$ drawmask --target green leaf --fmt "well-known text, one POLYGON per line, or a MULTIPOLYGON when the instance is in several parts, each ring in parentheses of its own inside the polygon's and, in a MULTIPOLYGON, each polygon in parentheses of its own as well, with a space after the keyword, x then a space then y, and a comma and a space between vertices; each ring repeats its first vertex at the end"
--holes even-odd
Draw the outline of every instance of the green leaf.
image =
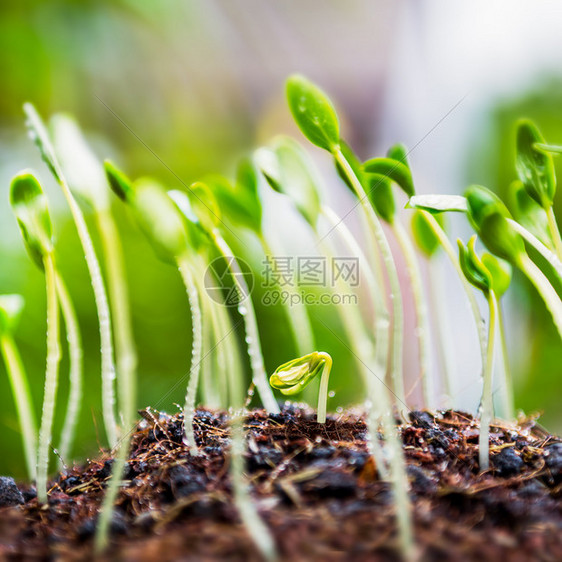
POLYGON ((60 173, 60 167, 46 127, 43 121, 34 106, 30 103, 25 103, 23 109, 26 116, 26 124, 30 137, 37 146, 43 159, 59 184, 63 181, 60 173))
POLYGON ((546 210, 552 206, 556 189, 556 182, 553 158, 550 154, 536 149, 534 144, 544 144, 544 140, 535 124, 528 120, 523 120, 518 123, 516 143, 516 169, 519 179, 524 185, 530 196, 546 210))
POLYGON ((189 244, 189 250, 193 250, 196 254, 206 249, 208 251, 210 244, 210 238, 200 223, 192 208, 187 192, 183 190, 170 190, 167 193, 178 209, 182 216, 187 233, 189 244))
MULTIPOLYGON (((427 257, 431 257, 437 252, 440 247, 440 242, 426 216, 421 210, 416 209, 413 214, 411 223, 413 236, 419 248, 427 257)), ((443 228, 444 225, 444 215, 441 213, 434 216, 434 217, 443 228)))
POLYGON ((314 230, 316 228, 321 206, 320 192, 319 188, 320 182, 317 172, 309 156, 299 143, 292 138, 283 136, 275 138, 270 148, 261 149, 256 152, 256 162, 270 185, 274 190, 290 197, 296 208, 314 230))
POLYGON ((465 196, 451 195, 429 194, 431 195, 415 195, 411 197, 406 205, 406 208, 410 208, 424 210, 433 214, 436 214, 444 212, 467 212, 467 204, 465 196))
POLYGON ((18 322, 24 306, 24 300, 22 296, 18 294, 7 294, 3 295, 0 295, 0 335, 8 335, 13 333, 18 322))
POLYGON ((482 291, 487 294, 492 287, 492 277, 477 253, 475 248, 476 236, 472 236, 465 248, 461 240, 457 239, 459 251, 459 261, 461 269, 467 280, 473 285, 482 291))
POLYGON ((487 188, 479 185, 471 185, 466 189, 465 194, 469 219, 477 230, 482 223, 485 217, 491 214, 497 213, 506 218, 512 218, 507 208, 500 198, 487 188))
POLYGON ((91 149, 77 123, 72 117, 64 114, 57 114, 51 118, 50 124, 53 134, 54 148, 69 187, 72 192, 98 211, 109 208, 109 190, 104 168, 91 149))
POLYGON ((509 287, 512 277, 512 269, 509 263, 494 256, 488 253, 484 253, 481 258, 484 265, 490 274, 492 281, 492 287, 498 298, 501 298, 505 293, 509 287))
POLYGON ((299 358, 295 359, 279 366, 270 378, 270 385, 274 388, 280 390, 283 395, 293 395, 303 390, 317 375, 321 374, 326 360, 317 351, 299 358))
POLYGON ((364 163, 363 168, 365 172, 372 174, 377 174, 385 176, 394 182, 411 198, 415 193, 415 190, 411 173, 409 167, 401 162, 392 158, 374 158, 364 163))
POLYGON ((312 143, 331 152, 335 151, 339 146, 340 141, 339 124, 336 112, 330 100, 323 91, 303 76, 299 75, 293 75, 287 80, 286 91, 289 107, 295 121, 306 138, 312 143))
POLYGON ((49 212, 47 199, 39 182, 32 172, 25 170, 16 175, 12 180, 10 191, 10 202, 18 223, 27 250, 31 258, 39 267, 43 269, 43 258, 53 252, 53 240, 52 225, 49 212))
POLYGON ((387 176, 378 174, 366 174, 366 180, 368 183, 367 195, 372 205, 379 216, 391 225, 394 221, 396 209, 395 202, 392 190, 392 184, 387 176))
POLYGON ((517 180, 511 183, 510 189, 511 199, 513 203, 513 213, 516 220, 546 245, 547 247, 554 248, 554 244, 548 228, 548 221, 546 211, 533 199, 528 194, 522 182, 517 180))
POLYGON ((400 162, 409 168, 410 168, 408 160, 408 151, 405 145, 401 143, 397 143, 389 148, 387 152, 387 157, 396 160, 400 162))
POLYGON ((217 200, 213 192, 207 184, 203 182, 196 182, 190 186, 187 192, 193 211, 197 217, 203 229, 209 233, 213 232, 221 223, 221 211, 217 200))
POLYGON ((123 201, 128 202, 134 197, 134 191, 132 182, 114 163, 109 160, 104 160, 104 169, 109 185, 114 193, 123 201))

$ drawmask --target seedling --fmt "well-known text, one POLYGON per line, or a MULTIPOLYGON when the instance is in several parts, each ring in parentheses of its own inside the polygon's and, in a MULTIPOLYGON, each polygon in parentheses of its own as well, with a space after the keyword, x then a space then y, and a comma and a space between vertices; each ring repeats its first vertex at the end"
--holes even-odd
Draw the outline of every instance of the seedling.
POLYGON ((15 403, 22 435, 23 446, 29 480, 35 480, 36 476, 37 450, 36 424, 28 381, 20 354, 14 340, 13 334, 17 325, 24 303, 23 297, 16 294, 0 295, 0 350, 3 356, 15 403))
POLYGON ((489 320, 487 354, 485 368, 483 374, 483 387, 481 403, 479 443, 479 460, 480 470, 485 472, 489 467, 489 426, 493 417, 493 393, 492 389, 495 349, 495 339, 497 327, 498 307, 497 297, 494 290, 494 280, 501 282, 501 277, 494 278, 492 274, 479 257, 475 249, 476 235, 470 239, 467 248, 463 245, 462 241, 458 240, 460 266, 464 274, 469 282, 483 292, 489 306, 489 320))
POLYGON ((288 362, 278 367, 274 373, 270 376, 270 383, 272 387, 280 390, 282 394, 289 396, 300 392, 314 379, 321 374, 321 379, 319 393, 317 415, 317 422, 323 424, 326 422, 326 412, 328 393, 328 387, 329 377, 332 366, 332 360, 330 355, 324 352, 315 352, 288 362))
POLYGON ((112 329, 111 318, 106 292, 99 264, 83 214, 71 191, 42 119, 31 104, 26 103, 23 108, 27 118, 27 125, 30 135, 36 144, 43 159, 61 188, 69 206, 84 253, 92 284, 98 315, 101 345, 102 381, 102 404, 104 424, 109 444, 112 448, 117 443, 117 426, 114 409, 115 405, 115 391, 114 387, 115 369, 113 354, 112 329))
POLYGON ((55 264, 52 227, 46 198, 38 181, 30 171, 22 171, 12 179, 10 191, 10 200, 13 211, 17 219, 26 248, 30 256, 45 272, 47 296, 47 353, 44 398, 38 444, 37 467, 37 493, 39 501, 45 503, 47 499, 47 478, 50 446, 52 441, 52 429, 54 417, 60 357, 59 334, 59 309, 57 295, 57 276, 55 264))

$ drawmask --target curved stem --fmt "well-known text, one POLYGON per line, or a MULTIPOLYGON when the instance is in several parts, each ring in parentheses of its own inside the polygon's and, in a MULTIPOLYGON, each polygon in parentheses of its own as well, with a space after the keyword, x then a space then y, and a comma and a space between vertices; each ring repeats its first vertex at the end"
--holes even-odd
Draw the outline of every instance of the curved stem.
POLYGON ((66 329, 69 352, 70 363, 69 376, 70 386, 67 410, 60 440, 59 453, 64 463, 69 461, 77 421, 81 406, 83 386, 83 352, 79 324, 73 304, 62 276, 57 273, 57 292, 66 329))
POLYGON ((552 266, 556 273, 560 282, 562 283, 562 262, 554 252, 553 252, 528 230, 513 219, 507 219, 508 222, 516 232, 522 236, 526 242, 530 245, 552 266))
POLYGON ((398 221, 392 224, 393 231, 402 250, 405 260, 413 295, 417 321, 417 326, 416 333, 418 344, 420 371, 425 407, 429 409, 435 405, 435 401, 433 382, 429 365, 429 337, 428 314, 424 292, 421 273, 414 248, 411 241, 403 227, 398 221))
POLYGON ((492 388, 494 364, 495 345, 496 325, 498 313, 497 306, 497 300, 493 291, 490 290, 487 299, 490 313, 488 333, 488 341, 486 362, 483 379, 483 388, 481 404, 479 444, 479 464, 481 472, 489 469, 489 427, 493 417, 493 393, 492 388))
POLYGON ((202 318, 198 292, 197 287, 190 269, 188 258, 182 255, 178 260, 178 266, 187 291, 191 313, 192 327, 192 348, 189 383, 187 387, 184 410, 185 443, 189 448, 192 455, 196 450, 196 444, 193 425, 194 421, 197 390, 201 365, 202 347, 202 318))
MULTIPOLYGON (((298 293, 292 283, 288 283, 282 287, 279 284, 279 290, 286 290, 290 296, 296 295, 298 297, 286 299, 286 312, 297 351, 297 356, 303 356, 312 352, 315 346, 313 333, 309 317, 308 316, 306 307, 298 296, 298 293)), ((265 237, 261 236, 260 239, 266 257, 273 257, 274 254, 265 237)), ((273 258, 272 262, 273 272, 276 273, 275 259, 273 258)))
POLYGON ((329 377, 332 366, 332 360, 330 355, 323 352, 319 352, 318 355, 324 359, 324 365, 321 377, 318 400, 317 417, 317 422, 322 424, 326 422, 326 413, 328 393, 328 387, 329 377))
POLYGON ((503 313, 500 300, 496 297, 497 303, 497 309, 498 313, 497 318, 498 330, 500 338, 502 357, 502 371, 503 375, 501 401, 501 416, 508 420, 512 420, 515 418, 514 409, 514 399, 513 382, 510 369, 505 327, 503 319, 503 313))
POLYGON ((97 221, 103 247, 110 298, 111 312, 114 320, 116 353, 120 410, 125 431, 129 431, 135 421, 137 353, 135 349, 129 304, 129 297, 123 260, 123 253, 117 228, 109 210, 103 210, 95 214, 97 221))
POLYGON ((562 302, 547 278, 537 266, 532 261, 526 254, 520 261, 518 265, 522 271, 529 279, 533 284, 539 293, 545 303, 553 318, 554 323, 560 336, 562 337, 562 302))
POLYGON ((243 317, 245 324, 247 338, 246 339, 253 376, 253 380, 260 395, 264 408, 272 413, 279 413, 280 411, 267 379, 257 323, 254 309, 249 291, 238 263, 231 249, 217 230, 213 234, 214 241, 222 256, 227 260, 231 258, 230 266, 232 274, 232 278, 236 288, 243 300, 238 306, 238 311, 243 317))
POLYGON ((422 210, 423 213, 434 234, 435 234, 457 273, 467 296, 475 321, 480 345, 483 370, 486 362, 486 353, 487 339, 485 326, 477 302, 470 284, 466 279, 459 265, 457 254, 447 237, 443 229, 431 213, 422 210))
POLYGON ((43 259, 46 278, 47 304, 47 352, 44 396, 41 423, 38 442, 37 465, 37 494, 39 502, 43 503, 47 502, 47 482, 50 446, 52 441, 52 431, 58 382, 58 370, 61 357, 59 341, 59 306, 57 296, 57 282, 53 255, 48 254, 43 259))
POLYGON ((18 418, 22 434, 22 438, 27 470, 30 480, 35 480, 36 476, 37 448, 36 423, 27 376, 26 375, 22 360, 12 336, 6 333, 0 336, 0 350, 4 359, 17 410, 18 418))
POLYGON ((391 294, 393 313, 393 322, 392 345, 393 354, 392 369, 392 378, 394 391, 400 403, 405 403, 405 398, 402 363, 403 341, 403 307, 398 274, 391 250, 380 222, 369 201, 361 183, 340 149, 335 149, 334 158, 344 172, 354 189, 366 216, 371 232, 375 239, 382 255, 388 277, 391 294))
POLYGON ((548 227, 556 248, 556 253, 559 259, 562 260, 562 240, 558 226, 554 214, 553 208, 551 205, 546 211, 548 222, 548 227))

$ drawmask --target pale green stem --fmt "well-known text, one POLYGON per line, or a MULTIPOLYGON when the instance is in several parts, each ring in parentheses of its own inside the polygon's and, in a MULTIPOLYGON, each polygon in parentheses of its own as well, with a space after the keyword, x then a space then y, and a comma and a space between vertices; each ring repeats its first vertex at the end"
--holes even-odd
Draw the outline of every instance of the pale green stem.
POLYGON ((324 364, 321 377, 318 400, 317 417, 317 422, 322 424, 326 422, 326 413, 328 393, 329 376, 332 368, 332 360, 330 355, 319 351, 318 356, 324 359, 324 364))
POLYGON ((507 221, 514 230, 523 237, 524 240, 529 244, 552 266, 556 273, 560 282, 562 283, 562 263, 556 254, 553 252, 529 231, 513 219, 507 219, 507 221))
POLYGON ((458 275, 467 297, 475 320, 480 345, 482 364, 482 370, 486 362, 486 342, 487 338, 485 326, 472 287, 465 277, 460 267, 458 259, 457 253, 449 241, 445 232, 431 213, 421 210, 425 217, 433 232, 436 236, 458 275))
POLYGON ((426 300, 424 293, 421 273, 415 251, 412 243, 407 233, 399 222, 392 223, 392 229, 401 248, 404 256, 414 300, 417 322, 416 334, 418 346, 418 353, 420 368, 420 379, 422 383, 423 394, 425 407, 429 409, 435 406, 435 395, 432 374, 429 367, 429 338, 428 315, 426 300))
POLYGON ((61 357, 59 341, 59 305, 57 295, 57 282, 54 258, 50 253, 43 258, 46 278, 47 306, 47 352, 44 396, 41 423, 38 442, 37 465, 37 495, 40 503, 47 503, 47 482, 50 446, 52 441, 52 431, 55 409, 56 397, 58 382, 58 370, 61 357))
POLYGON ((394 392, 400 405, 406 403, 405 397, 402 362, 403 344, 403 306, 398 274, 389 244, 379 219, 374 211, 360 182, 352 168, 339 148, 334 151, 334 157, 353 187, 366 216, 371 232, 375 239, 382 256, 388 277, 390 288, 393 312, 393 322, 392 345, 393 354, 392 369, 392 377, 394 392))
POLYGON ((518 265, 522 271, 529 279, 533 284, 544 301, 547 308, 550 312, 553 318, 554 323, 561 338, 562 336, 562 302, 547 278, 537 266, 532 261, 526 254, 519 261, 518 265))
POLYGON ((487 352, 486 361, 483 378, 483 389, 480 410, 479 455, 479 464, 481 472, 488 470, 489 466, 489 432, 490 426, 493 416, 493 393, 492 388, 493 378, 495 347, 496 325, 498 313, 497 306, 497 300, 493 291, 490 290, 487 297, 490 315, 489 320, 487 352))
POLYGON ((552 206, 550 206, 546 211, 548 223, 549 230, 555 245, 557 257, 562 261, 562 240, 552 206))
POLYGON ((20 426, 22 434, 23 447, 26 461, 27 470, 30 480, 35 480, 36 476, 37 449, 36 422, 27 378, 23 364, 15 342, 10 334, 6 333, 0 336, 0 348, 6 365, 6 369, 9 379, 15 401, 20 426))
POLYGON ((226 259, 232 258, 230 265, 233 274, 232 279, 243 301, 238 306, 238 311, 242 316, 244 320, 246 331, 246 340, 253 376, 253 381, 260 395, 261 400, 265 409, 271 413, 279 413, 280 411, 267 379, 257 323, 254 309, 249 291, 237 261, 234 254, 224 239, 217 230, 213 234, 214 241, 222 256, 226 259))
POLYGON ((202 318, 198 290, 192 274, 190 268, 189 260, 187 256, 182 256, 178 258, 178 266, 186 289, 190 307, 192 326, 192 349, 189 382, 187 387, 184 410, 185 443, 188 447, 191 454, 196 454, 197 449, 194 432, 194 421, 197 390, 201 365, 202 347, 202 318))
POLYGON ((82 402, 83 388, 83 351, 79 325, 76 313, 72 301, 62 277, 57 273, 57 292, 66 329, 70 361, 69 374, 69 393, 67 411, 61 434, 59 450, 60 457, 64 463, 69 462, 76 426, 82 402))
POLYGON ((115 368, 113 354, 112 327, 111 318, 106 291, 100 267, 88 229, 82 212, 70 190, 59 167, 57 166, 57 173, 62 190, 70 208, 73 218, 84 253, 91 280, 98 316, 100 333, 101 353, 102 399, 103 416, 106 433, 110 447, 114 446, 117 441, 117 426, 115 414, 115 368))
POLYGON ((216 315, 208 298, 204 298, 204 293, 200 291, 203 319, 211 320, 203 322, 203 341, 202 345, 203 351, 202 370, 202 383, 201 387, 202 401, 205 405, 211 408, 224 408, 228 406, 223 398, 225 394, 220 392, 224 390, 225 383, 224 364, 224 358, 218 356, 220 354, 224 355, 222 346, 218 347, 216 357, 213 351, 215 345, 218 345, 219 331, 216 315))
POLYGON ((114 328, 118 377, 119 401, 124 430, 129 431, 133 424, 136 416, 135 409, 136 404, 137 356, 135 349, 129 304, 129 297, 124 266, 123 253, 117 228, 115 222, 108 209, 96 213, 96 217, 103 247, 110 299, 111 312, 114 320, 114 328))
POLYGON ((497 320, 501 346, 502 356, 502 373, 503 375, 501 399, 501 416, 508 420, 514 420, 515 416, 514 411, 514 399, 513 382, 509 362, 508 352, 505 328, 501 304, 498 298, 497 306, 498 314, 497 320))
MULTIPOLYGON (((313 333, 310 321, 307 312, 306 307, 298 296, 298 292, 291 282, 281 287, 279 285, 279 290, 287 291, 290 296, 297 296, 297 298, 287 300, 286 312, 297 351, 297 356, 303 356, 312 352, 315 346, 313 333)), ((275 259, 273 252, 265 238, 261 235, 260 239, 265 255, 273 258, 272 263, 273 273, 276 273, 275 259)))
POLYGON ((443 376, 444 390, 447 398, 446 407, 450 407, 453 396, 453 380, 454 374, 451 353, 450 334, 447 325, 447 319, 444 309, 444 289, 442 281, 442 272, 439 270, 435 273, 435 266, 437 265, 434 260, 430 260, 428 265, 429 285, 429 300, 431 309, 435 314, 435 321, 438 334, 437 348, 443 376))

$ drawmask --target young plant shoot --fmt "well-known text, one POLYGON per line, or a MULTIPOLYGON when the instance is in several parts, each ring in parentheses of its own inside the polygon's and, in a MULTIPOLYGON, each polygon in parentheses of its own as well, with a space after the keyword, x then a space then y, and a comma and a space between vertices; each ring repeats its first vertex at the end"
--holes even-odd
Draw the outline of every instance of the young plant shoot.
POLYGON ((98 315, 101 345, 102 381, 102 404, 104 424, 109 444, 112 448, 117 442, 117 426, 114 408, 115 408, 115 368, 113 354, 112 327, 108 301, 99 263, 94 248, 83 214, 71 191, 44 124, 40 116, 31 104, 27 103, 23 107, 27 118, 26 123, 31 137, 38 147, 43 159, 61 188, 69 206, 84 253, 92 284, 98 315))
POLYGON ((14 340, 14 332, 24 305, 23 296, 15 294, 0 295, 0 351, 4 359, 7 373, 15 402, 22 437, 24 453, 28 475, 31 481, 35 480, 36 476, 37 450, 36 423, 28 381, 20 354, 14 340))
POLYGON ((399 404, 405 404, 405 397, 402 367, 403 325, 403 306, 397 270, 390 248, 381 224, 368 199, 363 185, 342 149, 342 142, 340 138, 339 122, 335 109, 325 93, 302 76, 294 75, 287 82, 287 99, 292 114, 301 131, 309 141, 331 153, 339 170, 359 200, 369 227, 370 234, 379 250, 384 262, 389 281, 392 298, 393 322, 392 347, 393 351, 392 372, 393 389, 399 404))
POLYGON ((12 179, 10 191, 10 202, 18 223, 27 250, 32 260, 45 271, 47 299, 47 352, 44 397, 38 443, 37 466, 37 490, 38 500, 43 503, 47 502, 47 482, 50 446, 52 441, 52 431, 55 409, 59 364, 61 358, 59 340, 59 307, 57 295, 57 276, 55 264, 52 226, 47 203, 47 199, 38 181, 30 171, 22 171, 12 179))
POLYGON ((483 387, 480 410, 479 457, 480 471, 486 471, 489 467, 489 427, 493 417, 493 376, 495 352, 495 340, 497 328, 498 303, 494 288, 494 279, 491 274, 478 255, 475 248, 476 235, 470 239, 467 248, 463 245, 462 241, 458 240, 460 266, 468 281, 477 288, 482 291, 487 301, 489 309, 489 318, 487 356, 483 377, 483 387))
POLYGON ((278 367, 274 373, 270 376, 270 383, 272 387, 280 390, 282 394, 290 396, 300 392, 314 379, 321 374, 317 413, 317 422, 322 424, 326 422, 326 412, 328 393, 328 387, 329 377, 332 365, 332 360, 330 355, 324 352, 314 352, 305 356, 288 362, 278 367))

